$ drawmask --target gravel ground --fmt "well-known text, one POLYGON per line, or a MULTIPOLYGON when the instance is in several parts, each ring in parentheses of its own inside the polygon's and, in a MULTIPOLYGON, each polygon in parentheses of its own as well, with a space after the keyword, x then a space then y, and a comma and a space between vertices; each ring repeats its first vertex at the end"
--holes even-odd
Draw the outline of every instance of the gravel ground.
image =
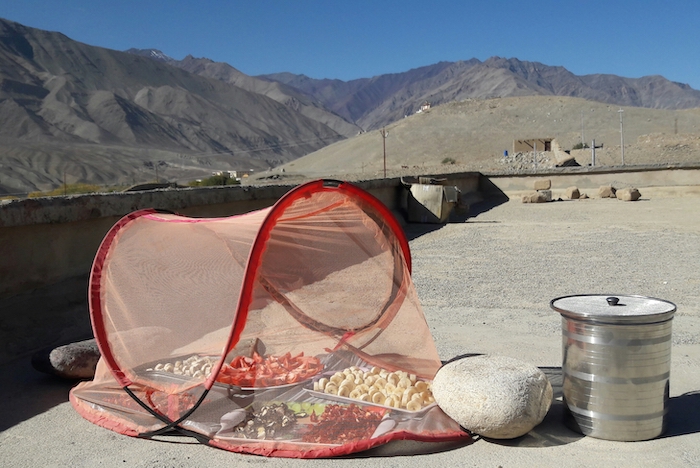
POLYGON ((643 199, 634 203, 605 199, 525 204, 516 199, 473 216, 465 222, 442 226, 412 225, 407 228, 413 254, 413 277, 442 360, 470 353, 492 353, 515 357, 542 367, 551 379, 557 398, 544 422, 524 437, 511 441, 475 440, 472 444, 459 447, 397 442, 351 457, 329 460, 291 460, 239 455, 206 447, 188 439, 166 438, 156 442, 125 437, 84 421, 67 402, 68 384, 32 371, 27 360, 5 365, 0 373, 0 395, 3 417, 0 427, 0 466, 181 467, 266 465, 272 467, 321 466, 370 466, 374 467, 437 466, 463 467, 700 466, 700 454, 700 218, 700 197, 659 197, 642 192, 643 199), (627 443, 599 440, 571 432, 563 426, 560 396, 561 337, 560 317, 549 308, 549 301, 558 296, 584 293, 637 294, 670 300, 679 306, 673 324, 673 350, 667 434, 652 441, 627 443))
MULTIPOLYGON (((549 300, 569 294, 636 294, 667 299, 678 306, 674 331, 674 345, 700 345, 700 271, 695 268, 700 262, 700 198, 644 198, 636 203, 622 202, 615 199, 593 199, 529 205, 513 200, 468 220, 466 224, 450 224, 412 240, 413 278, 443 360, 465 352, 506 352, 505 348, 477 338, 485 331, 492 331, 507 345, 525 337, 543 338, 558 350, 560 330, 559 316, 550 309, 549 300), (518 327, 511 336, 501 336, 497 328, 517 317, 518 327), (465 339, 465 335, 475 335, 476 341, 465 339)), ((535 361, 539 365, 555 365, 548 358, 547 362, 535 361)), ((419 228, 413 226, 414 231, 413 235, 421 234, 419 228)))

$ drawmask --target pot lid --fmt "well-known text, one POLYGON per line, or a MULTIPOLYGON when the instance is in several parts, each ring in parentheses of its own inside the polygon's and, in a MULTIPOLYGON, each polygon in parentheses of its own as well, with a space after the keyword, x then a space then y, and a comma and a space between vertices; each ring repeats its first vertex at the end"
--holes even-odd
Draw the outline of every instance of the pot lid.
POLYGON ((591 294, 587 295, 572 295, 553 299, 550 304, 552 309, 567 317, 585 321, 632 324, 643 323, 654 323, 672 319, 676 308, 675 304, 665 300, 637 295, 602 295, 591 294))

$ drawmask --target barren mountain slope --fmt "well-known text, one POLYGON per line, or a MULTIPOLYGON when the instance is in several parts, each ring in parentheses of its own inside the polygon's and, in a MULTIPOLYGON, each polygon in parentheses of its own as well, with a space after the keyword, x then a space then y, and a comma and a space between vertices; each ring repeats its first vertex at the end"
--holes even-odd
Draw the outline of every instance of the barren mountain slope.
POLYGON ((84 144, 34 144, 30 142, 16 142, 10 146, 2 145, 3 150, 0 154, 0 196, 7 195, 21 196, 32 190, 48 191, 60 187, 63 183, 70 184, 82 183, 99 185, 106 188, 152 182, 156 180, 182 183, 210 176, 213 171, 226 170, 231 167, 245 168, 244 172, 262 172, 269 167, 266 163, 241 155, 196 155, 173 151, 123 146, 119 147, 84 144))
MULTIPOLYGON (((48 189, 60 185, 64 176, 59 163, 43 165, 44 155, 54 158, 61 153, 71 154, 70 145, 77 145, 74 154, 90 158, 92 153, 104 154, 119 173, 126 173, 135 178, 144 164, 154 163, 151 155, 134 165, 131 158, 163 151, 176 160, 186 157, 191 161, 220 161, 215 168, 240 170, 269 168, 343 138, 331 128, 267 97, 221 81, 195 75, 163 63, 134 55, 75 42, 61 34, 38 30, 0 19, 0 142, 5 150, 0 156, 0 191, 17 192, 48 189), (12 177, 18 172, 23 173, 22 183, 12 177), (23 157, 10 161, 11 155, 23 157), (95 144, 92 152, 85 148, 95 144)), ((101 165, 85 161, 86 166, 95 168, 87 172, 96 180, 106 179, 106 174, 99 174, 101 165)), ((210 164, 192 164, 200 166, 199 176, 212 173, 210 164)))
POLYGON ((532 95, 552 95, 576 97, 618 105, 666 109, 676 109, 700 107, 700 92, 684 84, 672 82, 660 76, 649 76, 635 79, 609 75, 593 75, 577 76, 562 67, 498 57, 493 57, 483 62, 473 58, 468 61, 442 62, 401 73, 383 75, 368 79, 345 82, 338 80, 315 80, 302 76, 287 74, 266 75, 267 78, 281 81, 319 99, 324 105, 367 130, 378 129, 418 110, 424 101, 437 105, 459 100, 532 95))
MULTIPOLYGON (((242 73, 227 63, 217 62, 204 58, 197 58, 188 56, 181 60, 176 60, 168 58, 165 62, 194 74, 216 79, 234 85, 251 92, 264 95, 312 119, 322 123, 344 136, 353 136, 360 131, 360 127, 327 110, 322 104, 312 97, 280 82, 252 77, 242 73)), ((161 60, 165 55, 158 51, 132 49, 128 52, 161 60)))
MULTIPOLYGON (((504 150, 512 155, 513 141, 517 139, 554 138, 564 150, 569 150, 583 138, 589 146, 592 140, 604 147, 597 150, 597 162, 604 165, 620 164, 620 116, 618 106, 566 97, 530 96, 454 102, 431 108, 427 113, 415 114, 386 127, 386 162, 389 175, 466 170, 497 171, 508 170, 504 150)), ((674 111, 623 106, 623 134, 625 142, 625 164, 644 164, 700 162, 700 108, 674 111)), ((299 175, 318 177, 334 176, 344 178, 369 177, 383 174, 384 156, 381 133, 372 131, 329 146, 282 166, 274 173, 284 172, 284 177, 299 175)), ((590 150, 572 151, 580 165, 590 164, 590 150)), ((548 153, 549 165, 555 165, 553 155, 548 153)))

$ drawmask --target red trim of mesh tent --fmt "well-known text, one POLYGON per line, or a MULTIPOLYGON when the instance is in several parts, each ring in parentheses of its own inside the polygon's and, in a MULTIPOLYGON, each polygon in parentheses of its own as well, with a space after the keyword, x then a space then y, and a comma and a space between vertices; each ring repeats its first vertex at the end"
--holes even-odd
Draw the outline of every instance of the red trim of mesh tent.
MULTIPOLYGON (((250 252, 228 343, 222 357, 237 343, 244 328, 251 300, 255 277, 272 230, 286 209, 299 199, 307 197, 316 192, 331 191, 339 191, 361 201, 367 205, 366 209, 371 210, 389 227, 398 240, 409 272, 411 272, 411 259, 409 245, 402 228, 390 210, 374 196, 350 183, 332 180, 317 180, 296 187, 288 192, 275 203, 261 225, 250 252)), ((140 217, 164 211, 150 208, 136 211, 121 218, 108 232, 99 247, 91 271, 89 285, 89 299, 90 313, 93 330, 100 353, 120 386, 127 387, 133 383, 121 369, 109 345, 104 324, 101 300, 101 289, 102 267, 111 246, 120 231, 128 224, 140 217)), ((205 383, 205 388, 210 390, 223 363, 222 358, 213 369, 209 378, 205 383)))
MULTIPOLYGON (((330 180, 318 180, 301 185, 289 191, 270 208, 259 227, 249 251, 233 319, 226 344, 219 359, 207 379, 202 385, 205 391, 200 399, 200 403, 214 384, 228 353, 238 342, 245 327, 259 269, 273 231, 278 222, 295 202, 321 192, 340 192, 359 205, 365 213, 384 229, 390 230, 398 242, 401 254, 410 275, 411 269, 411 260, 408 242, 401 226, 389 209, 376 197, 350 183, 330 180)), ((278 441, 272 446, 266 444, 238 446, 225 440, 211 439, 205 442, 209 445, 235 452, 294 458, 316 458, 336 456, 366 450, 393 440, 408 439, 427 442, 446 442, 471 439, 469 433, 448 428, 441 432, 428 432, 421 434, 404 431, 392 432, 373 439, 367 439, 305 451, 291 444, 278 441)), ((104 263, 113 245, 125 227, 141 217, 153 215, 164 211, 153 209, 145 209, 133 212, 120 219, 108 232, 98 249, 91 271, 89 283, 89 302, 91 319, 94 333, 103 360, 120 387, 129 393, 128 387, 134 383, 122 369, 110 346, 106 329, 101 290, 104 263)), ((150 433, 134 434, 133 430, 117 421, 113 422, 99 413, 76 403, 74 405, 85 418, 123 434, 147 437, 150 433)), ((162 429, 178 428, 180 419, 169 424, 162 429)), ((184 413, 183 419, 196 409, 198 403, 184 413)), ((199 222, 197 218, 192 218, 191 222, 199 222)))
POLYGON ((418 436, 417 434, 405 431, 398 431, 371 439, 365 439, 313 450, 301 451, 292 444, 278 443, 273 447, 262 445, 256 448, 250 446, 240 447, 222 440, 213 439, 209 442, 210 446, 238 453, 287 458, 301 458, 306 459, 338 457, 368 450, 385 444, 392 441, 403 440, 410 440, 420 442, 440 442, 444 443, 471 440, 471 436, 468 432, 462 431, 450 433, 449 435, 443 434, 439 436, 418 436))
POLYGON ((101 284, 103 264, 109 250, 118 233, 129 223, 142 216, 159 212, 154 209, 144 209, 130 213, 119 220, 108 232, 99 247, 91 269, 88 292, 91 322, 97 345, 102 357, 105 361, 120 386, 125 387, 132 384, 118 365, 109 345, 104 324, 101 300, 101 284))
MULTIPOLYGON (((297 200, 308 196, 312 193, 324 191, 339 191, 347 193, 365 202, 369 208, 374 209, 382 218, 393 232, 399 241, 409 272, 411 271, 411 262, 409 245, 401 227, 394 216, 383 203, 367 192, 345 182, 325 180, 318 180, 301 185, 293 189, 284 196, 274 205, 261 225, 250 252, 238 303, 236 317, 230 337, 224 354, 234 347, 239 339, 245 325, 248 311, 252 298, 254 282, 266 245, 276 221, 281 217, 285 210, 297 200)), ((207 384, 208 389, 213 383, 222 363, 219 361, 219 368, 213 369, 207 384)))

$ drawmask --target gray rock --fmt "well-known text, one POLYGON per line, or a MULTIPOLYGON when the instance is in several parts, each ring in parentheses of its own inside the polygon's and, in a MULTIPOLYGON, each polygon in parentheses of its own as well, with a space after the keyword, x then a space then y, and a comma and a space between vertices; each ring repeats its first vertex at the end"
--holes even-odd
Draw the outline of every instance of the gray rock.
POLYGON ((607 185, 609 186, 600 186, 598 192, 599 199, 600 198, 616 198, 616 190, 614 187, 607 185))
POLYGON ((581 196, 579 189, 575 186, 571 186, 566 189, 566 198, 573 200, 575 199, 579 199, 581 196))
POLYGON ((32 365, 36 370, 68 379, 94 379, 95 369, 98 361, 100 357, 100 353, 97 345, 95 339, 88 340, 57 347, 53 349, 49 348, 38 352, 32 356, 32 365))
POLYGON ((627 201, 637 201, 641 196, 639 190, 635 188, 627 188, 621 189, 616 191, 616 198, 620 200, 627 201))
POLYGON ((535 366, 509 357, 482 355, 457 360, 443 366, 435 376, 432 386, 433 394, 438 405, 443 411, 467 430, 485 437, 499 439, 510 439, 524 435, 541 422, 549 410, 553 396, 552 387, 545 374, 535 366))
POLYGON ((522 197, 522 203, 544 203, 552 201, 552 195, 551 190, 541 190, 539 191, 533 192, 522 197))

